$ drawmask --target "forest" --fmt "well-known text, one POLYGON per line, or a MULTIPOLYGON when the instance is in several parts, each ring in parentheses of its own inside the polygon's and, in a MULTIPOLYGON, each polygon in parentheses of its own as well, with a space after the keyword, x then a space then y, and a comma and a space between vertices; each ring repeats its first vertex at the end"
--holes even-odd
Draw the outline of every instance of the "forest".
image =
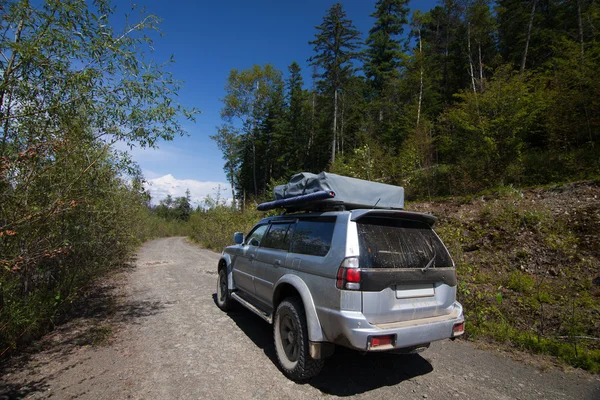
POLYGON ((443 0, 429 12, 409 11, 408 0, 378 0, 373 8, 373 27, 366 33, 358 32, 339 2, 327 10, 313 38, 307 38, 314 51, 308 59, 311 80, 305 83, 299 63, 291 62, 287 71, 278 71, 272 64, 255 65, 243 70, 232 69, 228 76, 221 114, 223 122, 214 138, 222 151, 227 175, 237 201, 269 195, 272 185, 287 181, 292 174, 302 171, 325 171, 404 186, 409 199, 468 194, 509 185, 522 187, 596 177, 600 171, 598 141, 600 129, 600 79, 596 78, 600 61, 600 4, 594 0, 443 0))

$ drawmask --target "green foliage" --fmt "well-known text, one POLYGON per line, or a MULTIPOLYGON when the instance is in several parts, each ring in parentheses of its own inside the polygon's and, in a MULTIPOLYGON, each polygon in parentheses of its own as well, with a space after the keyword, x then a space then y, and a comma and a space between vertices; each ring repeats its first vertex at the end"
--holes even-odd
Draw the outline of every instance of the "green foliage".
POLYGON ((159 217, 168 220, 176 220, 187 221, 189 218, 192 211, 190 193, 188 188, 185 196, 178 197, 174 199, 169 194, 165 199, 161 200, 158 206, 154 207, 152 211, 159 217))
POLYGON ((342 85, 352 74, 355 68, 351 62, 359 56, 357 50, 359 46, 360 33, 354 26, 351 20, 347 19, 346 14, 341 3, 335 3, 327 12, 323 19, 322 24, 316 27, 317 33, 314 40, 308 43, 314 46, 315 55, 309 59, 310 63, 322 70, 317 76, 322 79, 318 82, 327 91, 336 92, 342 85))
POLYGON ((531 133, 539 123, 540 118, 546 106, 544 92, 540 90, 535 90, 529 82, 506 67, 502 67, 495 75, 483 94, 470 91, 464 91, 456 96, 462 101, 441 115, 442 124, 439 141, 446 162, 455 165, 456 172, 464 177, 460 182, 464 187, 464 192, 475 191, 516 180, 521 172, 520 162, 526 145, 526 135, 531 133))
POLYGON ((190 238, 203 246, 216 251, 220 251, 233 243, 233 236, 235 232, 244 232, 246 235, 251 229, 265 214, 255 211, 255 206, 250 210, 245 212, 231 209, 232 208, 222 204, 217 204, 207 209, 194 213, 189 222, 190 238))
POLYGON ((298 64, 292 63, 285 88, 280 79, 262 80, 265 76, 282 74, 255 66, 244 72, 234 70, 229 77, 223 111, 225 123, 215 138, 224 153, 226 172, 236 190, 235 199, 263 196, 268 181, 286 178, 300 171, 318 172, 328 170, 405 186, 408 199, 479 193, 513 185, 517 187, 593 178, 600 173, 598 150, 600 90, 596 66, 600 64, 599 7, 595 2, 581 0, 576 8, 572 3, 552 0, 544 3, 509 0, 494 2, 479 0, 467 2, 444 1, 428 12, 414 11, 409 23, 405 0, 380 0, 374 4, 374 20, 362 52, 357 31, 339 3, 327 10, 321 25, 317 26, 311 63, 314 82, 310 90, 304 88, 298 64), (409 41, 401 36, 409 24, 409 41), (361 63, 365 76, 356 75, 361 63))
POLYGON ((397 37, 402 34, 404 29, 404 25, 408 23, 407 16, 409 11, 408 4, 408 0, 379 0, 375 5, 376 11, 371 16, 377 19, 373 27, 370 31, 366 43, 367 47, 366 54, 365 71, 367 78, 371 79, 377 91, 381 91, 385 85, 393 79, 398 77, 398 68, 404 55, 401 50, 403 45, 397 37))
POLYGON ((526 293, 530 292, 533 288, 535 283, 533 278, 530 276, 522 273, 518 271, 512 271, 508 276, 508 278, 505 284, 506 287, 516 292, 522 293, 526 293))
POLYGON ((508 323, 486 322, 480 325, 468 324, 467 331, 474 337, 490 337, 499 342, 509 342, 515 347, 524 350, 539 354, 549 354, 575 367, 581 368, 593 373, 600 373, 600 350, 591 350, 584 345, 578 344, 575 342, 567 343, 554 339, 542 337, 526 332, 520 331, 512 327, 508 323))
MULTIPOLYGON (((531 352, 551 355, 571 365, 597 372, 600 368, 597 338, 600 331, 600 325, 594 321, 600 306, 597 295, 598 290, 589 279, 598 274, 598 264, 593 262, 595 249, 582 245, 590 233, 585 226, 596 223, 588 219, 574 221, 571 215, 596 212, 597 206, 579 209, 573 204, 572 198, 565 194, 561 200, 571 204, 558 207, 554 189, 548 189, 548 194, 535 188, 535 195, 509 187, 501 187, 488 193, 474 197, 446 201, 435 206, 445 211, 436 228, 455 260, 459 282, 456 295, 465 307, 468 337, 492 339, 531 352), (542 200, 547 195, 550 199, 550 205, 542 200)), ((588 183, 595 194, 594 183, 588 183)))
POLYGON ((146 205, 148 198, 142 187, 143 179, 138 168, 126 154, 112 150, 111 145, 118 141, 143 147, 155 147, 159 140, 169 140, 184 133, 181 123, 185 118, 193 120, 196 110, 183 107, 175 101, 180 85, 165 68, 144 54, 153 48, 150 36, 157 30, 158 18, 142 13, 137 21, 127 16, 125 26, 119 31, 111 24, 113 9, 109 1, 48 1, 33 5, 24 0, 2 2, 0 45, 2 78, 0 90, 0 355, 46 331, 86 285, 104 273, 125 263, 141 241, 152 235, 146 225, 149 217, 146 205))
POLYGON ((256 197, 264 191, 266 183, 271 179, 270 173, 281 165, 277 159, 283 148, 283 142, 289 140, 284 134, 283 124, 284 104, 284 84, 281 72, 268 63, 263 67, 256 65, 249 69, 240 71, 234 69, 230 71, 226 87, 226 94, 221 115, 225 123, 218 129, 218 133, 211 138, 216 141, 222 151, 227 175, 234 190, 243 195, 245 189, 256 197))

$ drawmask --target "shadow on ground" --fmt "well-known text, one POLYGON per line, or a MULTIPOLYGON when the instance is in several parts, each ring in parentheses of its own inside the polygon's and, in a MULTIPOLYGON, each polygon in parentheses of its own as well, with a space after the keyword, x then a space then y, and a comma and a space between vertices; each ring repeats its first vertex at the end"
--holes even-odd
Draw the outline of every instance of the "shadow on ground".
MULTIPOLYGON (((69 309, 57 320, 56 325, 50 333, 11 355, 11 357, 0 362, 0 400, 11 399, 21 399, 48 390, 48 381, 74 365, 68 365, 62 370, 55 371, 50 375, 39 379, 34 372, 41 367, 55 361, 64 362, 70 354, 82 346, 103 346, 114 340, 113 332, 116 327, 142 323, 141 319, 160 313, 166 306, 160 302, 152 301, 128 301, 124 295, 117 290, 118 284, 110 279, 99 282, 88 288, 86 293, 73 303, 69 309)), ((132 267, 123 267, 123 272, 127 273, 132 267)))
MULTIPOLYGON (((319 375, 306 383, 327 394, 343 397, 356 395, 387 386, 392 386, 415 377, 427 374, 433 371, 432 365, 425 359, 418 354, 406 355, 400 355, 381 353, 370 353, 362 356, 359 352, 337 346, 334 354, 326 360, 325 366, 319 375)), ((235 309, 227 314, 238 326, 265 354, 274 364, 278 365, 273 342, 272 327, 260 318, 249 311, 238 305, 235 309)), ((213 298, 216 303, 216 294, 213 294, 213 298)))

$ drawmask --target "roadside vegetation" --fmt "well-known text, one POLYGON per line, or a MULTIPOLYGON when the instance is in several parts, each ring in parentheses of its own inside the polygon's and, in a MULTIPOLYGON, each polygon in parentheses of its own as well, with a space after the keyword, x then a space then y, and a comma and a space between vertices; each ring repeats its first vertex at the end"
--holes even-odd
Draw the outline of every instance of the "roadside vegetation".
POLYGON ((549 354, 564 362, 596 373, 600 372, 600 266, 598 257, 600 253, 598 227, 600 223, 600 182, 594 181, 525 190, 506 188, 475 197, 454 198, 433 202, 411 203, 408 209, 436 214, 440 219, 436 229, 447 245, 455 260, 459 278, 458 297, 465 307, 467 338, 486 340, 539 354, 549 354))
POLYGON ((142 241, 157 235, 169 235, 173 230, 147 211, 148 198, 143 189, 141 172, 125 153, 115 151, 112 145, 119 142, 132 146, 153 147, 162 140, 170 140, 184 133, 179 122, 192 117, 197 112, 179 105, 175 100, 180 84, 162 67, 148 57, 159 20, 134 9, 124 26, 119 29, 111 25, 114 8, 108 1, 49 0, 36 4, 21 0, 0 2, 2 17, 0 21, 0 284, 0 357, 52 328, 85 286, 108 271, 128 262, 133 252, 142 241))

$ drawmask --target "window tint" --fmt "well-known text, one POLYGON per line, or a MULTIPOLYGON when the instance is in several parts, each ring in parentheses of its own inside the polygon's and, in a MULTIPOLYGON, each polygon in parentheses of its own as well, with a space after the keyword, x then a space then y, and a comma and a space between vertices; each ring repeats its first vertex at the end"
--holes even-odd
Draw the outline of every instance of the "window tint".
POLYGON ((428 225, 420 221, 372 217, 360 219, 357 224, 357 228, 359 236, 360 256, 360 266, 368 268, 424 268, 433 259, 430 267, 452 267, 451 258, 443 244, 428 225))
POLYGON ((329 251, 335 225, 335 216, 328 218, 320 218, 301 220, 297 222, 292 240, 291 252, 309 255, 321 256, 325 256, 329 251))
POLYGON ((260 246, 260 244, 265 233, 267 229, 268 225, 261 225, 256 228, 246 237, 246 241, 244 242, 248 245, 253 246, 260 246))
POLYGON ((290 243, 290 231, 291 223, 275 223, 271 225, 271 226, 261 246, 267 248, 278 249, 288 251, 290 243))

